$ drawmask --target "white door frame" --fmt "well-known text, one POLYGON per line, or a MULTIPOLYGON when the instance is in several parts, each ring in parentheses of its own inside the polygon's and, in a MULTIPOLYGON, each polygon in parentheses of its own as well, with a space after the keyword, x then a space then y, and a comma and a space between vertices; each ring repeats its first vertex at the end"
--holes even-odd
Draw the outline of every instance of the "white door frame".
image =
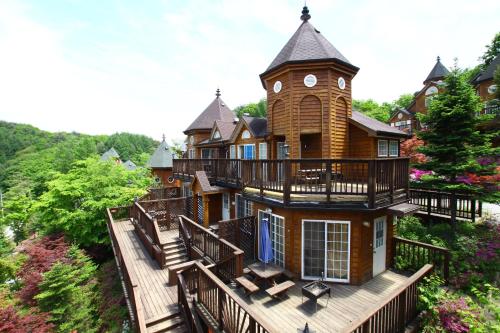
POLYGON ((302 219, 301 242, 301 279, 306 280, 317 280, 319 277, 309 277, 304 275, 304 222, 324 222, 325 242, 325 250, 324 267, 326 273, 327 257, 327 250, 326 246, 327 238, 327 224, 348 224, 348 244, 347 267, 347 279, 339 279, 325 278, 325 281, 337 282, 350 283, 350 264, 351 242, 351 221, 337 220, 324 220, 306 219, 302 219))
POLYGON ((230 218, 230 193, 228 192, 223 192, 222 195, 222 219, 225 220, 229 220, 230 218), (227 198, 227 202, 225 202, 225 199, 226 198, 227 198), (225 203, 227 204, 226 207, 225 209, 225 203))
POLYGON ((373 222, 373 250, 372 271, 372 275, 375 276, 385 271, 387 264, 386 260, 387 254, 387 216, 380 216, 382 217, 375 218, 373 222), (377 231, 376 227, 378 222, 383 221, 383 244, 378 247, 376 243, 377 237, 376 233, 377 231))

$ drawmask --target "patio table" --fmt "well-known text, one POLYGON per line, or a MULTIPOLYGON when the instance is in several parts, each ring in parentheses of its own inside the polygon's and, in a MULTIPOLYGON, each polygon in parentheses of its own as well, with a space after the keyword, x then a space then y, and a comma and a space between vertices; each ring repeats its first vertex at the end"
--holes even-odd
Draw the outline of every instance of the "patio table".
POLYGON ((269 282, 270 284, 274 284, 274 279, 280 275, 284 272, 284 268, 281 267, 273 263, 266 264, 262 262, 257 262, 248 266, 250 270, 256 277, 255 283, 256 283, 262 280, 269 282))

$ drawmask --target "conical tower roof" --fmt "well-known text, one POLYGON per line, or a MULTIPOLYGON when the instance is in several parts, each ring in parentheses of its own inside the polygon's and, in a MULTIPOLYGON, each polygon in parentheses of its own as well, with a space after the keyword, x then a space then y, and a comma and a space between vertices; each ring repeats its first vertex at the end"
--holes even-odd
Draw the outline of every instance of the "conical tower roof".
POLYGON ((436 63, 429 74, 424 82, 424 84, 430 81, 434 81, 442 79, 447 75, 449 74, 449 70, 441 63, 440 58, 438 55, 436 62, 436 63))
POLYGON ((329 60, 341 63, 356 70, 360 70, 350 63, 348 59, 335 48, 309 21, 310 17, 308 9, 306 5, 303 9, 301 18, 303 22, 268 67, 265 72, 261 74, 261 77, 274 70, 286 64, 293 63, 297 63, 321 61, 329 60))
POLYGON ((164 135, 162 141, 155 151, 151 156, 147 164, 148 167, 153 168, 171 168, 173 165, 173 159, 172 152, 169 147, 165 140, 165 136, 164 135))
POLYGON ((218 88, 216 92, 216 97, 209 105, 191 124, 184 132, 185 134, 192 130, 211 130, 215 120, 221 120, 225 122, 232 122, 235 117, 234 113, 220 97, 221 94, 218 88))

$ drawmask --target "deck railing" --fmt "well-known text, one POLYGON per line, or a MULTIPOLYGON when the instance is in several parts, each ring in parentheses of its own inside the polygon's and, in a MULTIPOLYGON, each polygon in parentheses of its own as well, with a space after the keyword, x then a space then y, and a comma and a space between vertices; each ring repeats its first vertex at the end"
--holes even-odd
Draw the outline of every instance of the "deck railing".
POLYGON ((158 188, 152 188, 148 189, 148 193, 139 199, 139 201, 152 200, 160 200, 165 199, 176 198, 180 196, 180 188, 178 187, 160 187, 158 188))
POLYGON ((218 231, 217 235, 244 251, 244 261, 250 263, 256 259, 257 247, 257 221, 255 216, 245 216, 247 217, 218 221, 218 231))
POLYGON ((394 267, 401 269, 408 269, 416 271, 427 264, 432 264, 434 267, 434 272, 442 277, 447 284, 449 277, 450 253, 449 249, 398 237, 394 237, 393 240, 394 267))
POLYGON ((181 315, 184 319, 184 323, 187 329, 187 332, 198 333, 205 333, 202 327, 196 312, 194 305, 192 301, 193 297, 192 298, 191 292, 195 293, 196 291, 195 285, 194 285, 197 281, 190 276, 187 280, 192 284, 189 286, 186 280, 185 276, 188 276, 187 274, 191 275, 196 273, 196 266, 193 266, 185 271, 181 271, 177 273, 178 304, 181 315))
POLYGON ((217 235, 211 231, 196 223, 185 216, 181 214, 179 225, 179 235, 188 251, 188 256, 190 260, 201 258, 207 259, 215 264, 215 270, 217 275, 226 281, 233 280, 243 274, 243 266, 244 252, 235 246, 217 235))
POLYGON ((134 203, 130 210, 130 217, 131 217, 136 231, 143 244, 148 252, 155 260, 161 268, 164 268, 166 264, 164 250, 160 238, 160 230, 156 219, 146 212, 144 208, 137 202, 134 203))
POLYGON ((122 254, 116 238, 116 233, 114 225, 114 221, 128 217, 130 207, 117 207, 115 208, 107 209, 107 224, 108 232, 110 235, 112 247, 119 273, 121 281, 124 286, 125 294, 129 311, 130 318, 133 326, 136 332, 143 333, 147 332, 144 310, 140 298, 141 296, 138 287, 138 280, 133 270, 129 270, 128 267, 132 267, 132 263, 127 263, 127 260, 122 254))
MULTIPOLYGON (((194 299, 194 304, 199 313, 203 313, 202 318, 208 326, 217 331, 231 333, 235 332, 269 333, 280 332, 265 322, 265 319, 258 315, 214 274, 207 268, 197 261, 189 268, 181 272, 179 276, 184 278, 177 281, 185 281, 184 286, 188 286, 187 291, 194 299)), ((185 303, 189 303, 187 299, 185 303)))
POLYGON ((270 196, 277 196, 284 204, 303 203, 308 201, 331 204, 342 202, 352 202, 367 205, 371 208, 387 205, 392 203, 407 201, 408 193, 409 158, 389 158, 387 159, 303 159, 269 160, 211 159, 174 159, 173 168, 174 176, 183 179, 189 179, 194 176, 196 171, 205 171, 210 180, 221 185, 255 190, 248 193, 264 198, 270 196))
POLYGON ((172 198, 166 199, 152 200, 140 201, 139 204, 152 218, 156 219, 160 230, 165 230, 178 229, 178 215, 186 215, 186 207, 187 197, 180 197, 178 198, 172 198))
POLYGON ((428 215, 435 214, 447 216, 454 216, 458 218, 470 219, 470 220, 475 221, 476 217, 480 217, 482 214, 482 205, 480 201, 476 199, 471 195, 438 191, 422 189, 410 189, 410 199, 411 203, 420 206, 422 212, 424 212, 428 215))
POLYGON ((401 287, 399 287, 380 303, 375 309, 353 323, 342 332, 367 333, 383 332, 386 333, 404 333, 407 325, 415 319, 418 314, 417 306, 419 295, 418 286, 422 279, 430 274, 433 269, 433 265, 427 264, 410 277, 401 287))

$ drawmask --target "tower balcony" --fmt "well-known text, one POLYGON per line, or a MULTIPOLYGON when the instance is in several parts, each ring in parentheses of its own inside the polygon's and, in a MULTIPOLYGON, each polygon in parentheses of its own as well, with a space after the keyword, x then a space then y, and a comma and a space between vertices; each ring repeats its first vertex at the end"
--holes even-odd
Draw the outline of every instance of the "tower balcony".
POLYGON ((387 207, 397 203, 406 202, 409 197, 409 158, 360 159, 344 158, 346 159, 300 159, 266 160, 216 159, 177 159, 173 161, 173 173, 175 178, 188 182, 193 179, 197 171, 204 171, 209 179, 211 184, 228 188, 239 189, 244 196, 252 200, 281 206, 328 209, 375 209, 387 207))

